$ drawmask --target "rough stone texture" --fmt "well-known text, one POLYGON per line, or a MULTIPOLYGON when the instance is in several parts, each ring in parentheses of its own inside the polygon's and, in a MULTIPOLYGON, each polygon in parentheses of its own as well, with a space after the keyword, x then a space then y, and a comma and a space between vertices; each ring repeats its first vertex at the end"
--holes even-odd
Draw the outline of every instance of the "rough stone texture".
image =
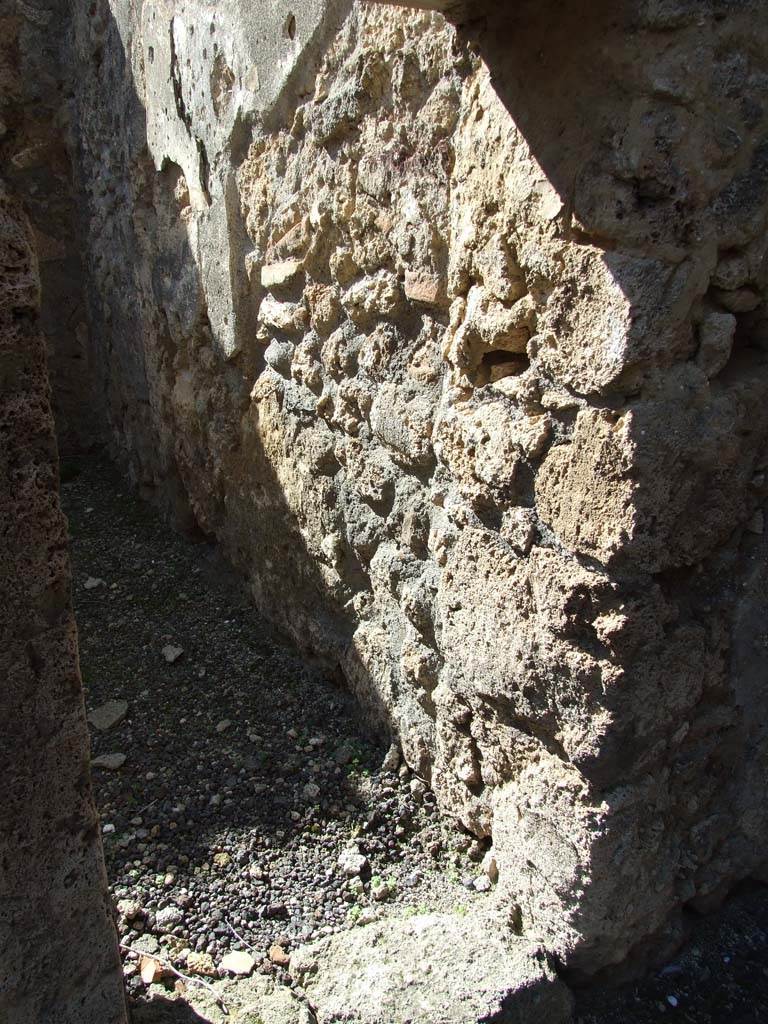
POLYGON ((371 0, 371 2, 381 2, 398 6, 438 12, 455 22, 460 23, 477 17, 484 13, 490 5, 491 0, 371 0))
POLYGON ((121 1024, 126 1021, 116 932, 112 921, 97 818, 91 795, 88 762, 88 738, 78 663, 76 631, 69 600, 69 568, 66 550, 66 524, 58 503, 58 471, 43 340, 39 323, 39 281, 30 228, 23 213, 0 182, 0 541, 0 716, 4 733, 0 751, 3 797, 0 807, 0 1019, 9 1024, 121 1024))
POLYGON ((150 1001, 135 1004, 132 1008, 131 1024, 172 1024, 179 1021, 191 1020, 198 1024, 317 1024, 317 1020, 305 1001, 299 998, 287 987, 259 974, 254 974, 249 977, 208 981, 208 989, 193 984, 183 987, 181 992, 170 992, 162 983, 150 986, 150 1001))
POLYGON ((70 54, 62 48, 71 21, 69 0, 0 0, 0 166, 4 178, 17 195, 22 196, 31 222, 45 302, 42 311, 42 328, 46 339, 49 371, 54 387, 53 400, 59 446, 70 451, 88 449, 103 433, 103 413, 99 415, 91 386, 93 379, 87 365, 90 348, 83 290, 84 251, 77 193, 73 186, 70 106, 72 65, 70 54))
POLYGON ((448 914, 424 914, 400 920, 391 919, 352 930, 297 950, 291 958, 291 974, 302 986, 320 1024, 437 1024, 466 1024, 472 1020, 492 1024, 567 1024, 571 1019, 572 1000, 567 987, 553 974, 540 950, 519 939, 506 940, 501 922, 479 915, 475 919, 448 914))
POLYGON ((573 971, 590 973, 675 937, 682 906, 706 907, 738 879, 765 870, 768 545, 763 529, 768 463, 766 260, 768 193, 768 29, 759 0, 642 0, 549 6, 525 0, 457 32, 440 15, 358 3, 274 4, 258 40, 246 3, 96 3, 76 15, 80 167, 88 195, 92 360, 108 405, 113 446, 139 485, 215 538, 247 575, 258 604, 305 645, 338 664, 371 715, 399 734, 407 761, 432 783, 442 808, 495 846, 500 902, 521 908, 522 926, 573 971))

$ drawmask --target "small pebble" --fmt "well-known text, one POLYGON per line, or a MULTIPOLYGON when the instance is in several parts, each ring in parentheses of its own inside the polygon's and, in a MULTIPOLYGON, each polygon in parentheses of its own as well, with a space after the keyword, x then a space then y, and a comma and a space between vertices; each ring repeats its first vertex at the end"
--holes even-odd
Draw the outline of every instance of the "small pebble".
POLYGON ((338 859, 337 863, 342 872, 349 877, 358 876, 369 867, 367 858, 356 849, 350 849, 342 852, 338 859))
POLYGON ((167 644, 162 648, 161 653, 167 664, 172 664, 178 661, 184 653, 184 649, 178 646, 167 644))

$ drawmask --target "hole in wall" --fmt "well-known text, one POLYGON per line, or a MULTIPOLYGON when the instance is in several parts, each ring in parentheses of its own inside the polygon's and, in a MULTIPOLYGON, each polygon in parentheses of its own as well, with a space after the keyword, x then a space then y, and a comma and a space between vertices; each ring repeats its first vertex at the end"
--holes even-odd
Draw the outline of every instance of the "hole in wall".
POLYGON ((182 209, 190 204, 190 199, 187 181, 182 169, 176 162, 165 159, 160 172, 160 179, 166 195, 172 195, 179 209, 182 209))
POLYGON ((518 376, 525 372, 530 366, 530 359, 526 354, 500 349, 492 349, 483 354, 474 372, 473 382, 478 388, 509 377, 518 376))
POLYGON ((747 313, 736 314, 736 328, 734 333, 732 349, 732 358, 744 355, 756 354, 762 350, 765 351, 768 346, 768 313, 763 307, 747 313))
POLYGON ((285 21, 283 31, 284 37, 290 40, 295 40, 297 25, 295 16, 290 12, 285 21))

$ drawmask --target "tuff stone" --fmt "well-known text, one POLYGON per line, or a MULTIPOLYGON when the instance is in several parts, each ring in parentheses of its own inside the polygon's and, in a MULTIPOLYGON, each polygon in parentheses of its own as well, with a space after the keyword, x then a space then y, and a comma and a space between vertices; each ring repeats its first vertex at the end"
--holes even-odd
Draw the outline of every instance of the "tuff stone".
POLYGON ((557 980, 538 950, 518 939, 507 943, 500 936, 499 923, 479 916, 477 920, 444 914, 420 915, 403 920, 374 923, 300 949, 291 957, 290 972, 305 990, 315 1008, 318 1024, 346 1021, 374 1024, 430 1024, 438 1020, 448 1024, 497 1019, 516 1024, 565 1024, 570 1019, 571 999, 566 987, 557 980))
POLYGON ((293 279, 302 267, 302 261, 298 260, 286 260, 276 263, 266 265, 261 268, 260 277, 262 286, 267 289, 281 286, 293 279))
POLYGON ((444 306, 447 301, 444 285, 439 276, 422 272, 405 271, 404 289, 406 297, 413 302, 427 306, 444 306))

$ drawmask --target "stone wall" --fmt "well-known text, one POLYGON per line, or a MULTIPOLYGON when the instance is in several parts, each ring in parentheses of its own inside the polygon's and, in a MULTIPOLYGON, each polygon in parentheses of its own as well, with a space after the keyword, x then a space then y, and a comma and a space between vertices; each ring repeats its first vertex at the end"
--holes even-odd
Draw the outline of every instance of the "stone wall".
POLYGON ((82 242, 78 190, 73 187, 71 106, 73 65, 67 43, 71 21, 69 0, 0 0, 0 166, 3 176, 16 195, 22 196, 32 227, 45 301, 42 310, 42 328, 46 339, 49 371, 54 385, 54 411, 59 446, 71 452, 84 451, 103 439, 104 412, 90 386, 94 379, 87 362, 91 350, 83 291, 84 248, 82 242))
POLYGON ((246 575, 258 605, 304 645, 338 665, 372 717, 399 736, 407 759, 433 785, 442 809, 493 845, 500 870, 497 898, 571 970, 588 974, 677 937, 683 907, 706 908, 738 879, 764 871, 768 563, 765 533, 768 408, 765 233, 768 198, 768 33, 758 0, 632 0, 549 6, 525 0, 455 30, 439 14, 340 0, 256 6, 246 1, 96 2, 76 16, 80 169, 88 201, 92 361, 107 400, 112 447, 140 487, 219 542, 246 575))
POLYGON ((90 789, 88 738, 78 662, 76 629, 70 606, 66 524, 58 502, 58 465, 46 370, 45 345, 39 322, 40 286, 30 227, 22 210, 0 182, 0 539, 0 719, 4 725, 0 759, 4 795, 0 808, 0 1019, 11 1024, 121 1024, 126 1021, 116 930, 112 921, 98 823, 90 789))

